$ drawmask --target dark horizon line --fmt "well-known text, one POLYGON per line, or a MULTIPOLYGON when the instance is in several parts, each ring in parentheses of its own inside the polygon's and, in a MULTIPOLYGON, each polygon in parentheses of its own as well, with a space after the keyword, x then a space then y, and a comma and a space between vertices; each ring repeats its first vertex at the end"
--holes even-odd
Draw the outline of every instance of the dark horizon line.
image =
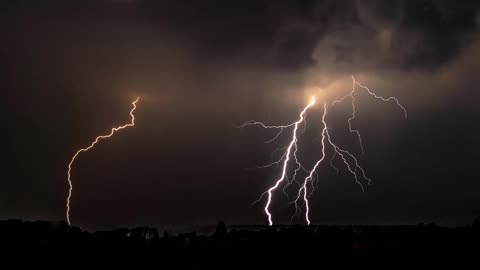
MULTIPOLYGON (((178 226, 178 231, 183 231, 182 228, 189 227, 190 232, 206 230, 214 230, 220 224, 224 224, 228 230, 241 229, 266 229, 291 228, 295 227, 308 228, 322 228, 326 227, 351 228, 363 228, 368 227, 373 228, 384 227, 389 228, 407 227, 430 226, 434 226, 440 228, 462 228, 470 226, 474 223, 476 219, 471 221, 473 222, 460 225, 451 226, 447 225, 441 225, 435 222, 423 222, 399 224, 357 224, 353 223, 349 224, 309 224, 311 225, 303 224, 276 224, 272 225, 264 224, 227 224, 222 221, 217 222, 217 224, 192 226, 178 226)), ((69 226, 66 220, 59 220, 55 221, 51 220, 26 220, 15 218, 10 219, 0 219, 0 224, 4 222, 35 223, 37 222, 42 223, 49 223, 53 225, 64 225, 67 227, 77 228, 87 232, 97 232, 112 231, 118 229, 130 229, 146 227, 155 229, 161 231, 168 232, 175 231, 175 229, 171 230, 164 227, 145 224, 146 225, 136 225, 113 227, 108 229, 92 230, 84 229, 80 226, 74 224, 69 226)), ((480 220, 480 217, 476 218, 480 220)))

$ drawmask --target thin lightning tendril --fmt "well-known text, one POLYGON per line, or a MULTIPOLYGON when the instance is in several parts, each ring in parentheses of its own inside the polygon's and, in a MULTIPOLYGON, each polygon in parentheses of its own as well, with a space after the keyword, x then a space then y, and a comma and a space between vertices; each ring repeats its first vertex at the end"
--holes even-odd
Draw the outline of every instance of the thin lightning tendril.
POLYGON ((295 123, 292 123, 288 125, 283 125, 278 126, 266 125, 261 122, 255 121, 256 120, 251 120, 246 122, 241 125, 237 126, 237 128, 242 128, 246 126, 257 125, 258 125, 265 129, 279 129, 275 136, 264 142, 266 143, 270 143, 274 141, 283 133, 284 129, 291 127, 295 125, 295 123))
POLYGON ((337 176, 339 174, 339 170, 333 163, 334 160, 337 154, 335 151, 330 160, 330 165, 335 171, 337 176))
POLYGON ((102 135, 95 138, 95 139, 88 147, 80 149, 76 152, 70 161, 68 165, 67 178, 69 187, 67 200, 66 203, 66 209, 67 207, 66 213, 67 223, 71 226, 70 213, 70 200, 72 195, 73 187, 71 179, 71 172, 73 164, 80 153, 85 152, 91 149, 102 139, 110 138, 115 133, 120 130, 130 127, 133 127, 135 124, 135 117, 133 113, 136 109, 136 103, 139 101, 140 97, 137 97, 132 103, 133 107, 130 112, 131 122, 127 124, 118 127, 112 128, 110 133, 106 135, 102 135))

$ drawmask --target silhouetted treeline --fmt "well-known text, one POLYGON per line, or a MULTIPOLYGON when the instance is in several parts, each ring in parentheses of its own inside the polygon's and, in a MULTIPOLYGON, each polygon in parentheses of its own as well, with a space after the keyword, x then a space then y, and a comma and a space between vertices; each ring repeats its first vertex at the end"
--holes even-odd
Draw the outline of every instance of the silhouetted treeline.
POLYGON ((127 250, 131 248, 139 249, 176 251, 217 250, 248 250, 252 252, 264 250, 297 249, 363 251, 392 249, 413 250, 480 250, 480 217, 472 223, 463 227, 451 228, 438 226, 432 223, 413 226, 302 226, 299 225, 267 227, 256 229, 228 229, 224 222, 219 223, 214 233, 209 235, 200 235, 195 232, 183 233, 174 235, 164 232, 160 235, 157 229, 149 227, 121 228, 108 231, 98 231, 92 234, 77 227, 69 226, 64 222, 48 222, 44 221, 26 222, 19 220, 12 220, 0 221, 0 244, 1 248, 10 247, 42 248, 47 247, 57 248, 72 247, 120 249, 127 250))

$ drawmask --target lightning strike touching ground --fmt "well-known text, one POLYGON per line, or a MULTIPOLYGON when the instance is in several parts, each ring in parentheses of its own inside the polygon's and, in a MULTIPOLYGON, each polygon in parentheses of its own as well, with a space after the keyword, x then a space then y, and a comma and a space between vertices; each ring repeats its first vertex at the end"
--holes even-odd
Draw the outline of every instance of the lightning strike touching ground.
POLYGON ((140 98, 141 97, 137 97, 132 103, 133 107, 130 112, 131 122, 127 124, 118 127, 112 128, 110 133, 106 135, 102 135, 95 138, 95 139, 88 147, 80 149, 76 152, 70 161, 68 165, 67 178, 69 187, 67 199, 66 204, 66 215, 67 223, 71 226, 70 213, 70 200, 72 195, 73 187, 71 179, 71 172, 73 164, 80 153, 85 152, 91 149, 102 139, 110 138, 114 133, 118 131, 129 127, 133 127, 135 124, 135 119, 134 112, 136 109, 136 105, 140 98))
MULTIPOLYGON (((263 193, 259 200, 266 194, 268 194, 268 200, 265 206, 264 210, 268 217, 269 225, 273 225, 271 212, 270 214, 269 210, 269 206, 270 206, 273 194, 272 193, 283 181, 287 179, 287 169, 290 158, 291 152, 293 147, 293 155, 297 166, 296 173, 302 166, 298 161, 296 154, 298 148, 297 145, 297 132, 299 124, 303 122, 305 118, 306 111, 315 104, 315 98, 312 98, 310 102, 301 112, 297 121, 287 125, 273 126, 269 126, 257 121, 249 121, 238 127, 242 127, 250 125, 259 125, 266 129, 278 129, 282 130, 289 127, 294 127, 292 134, 292 138, 288 146, 286 151, 282 157, 284 159, 281 176, 277 180, 273 186, 263 193)), ((278 133, 276 137, 278 137, 278 133)))
POLYGON ((298 207, 297 201, 299 200, 299 199, 303 191, 303 197, 306 209, 305 212, 305 218, 307 222, 308 225, 310 225, 309 214, 309 206, 308 197, 307 184, 311 182, 314 174, 317 168, 322 162, 325 158, 326 154, 325 153, 325 141, 326 133, 328 132, 328 128, 325 119, 327 112, 327 106, 328 105, 324 104, 324 110, 322 118, 323 127, 322 134, 322 154, 321 158, 317 161, 313 168, 305 179, 303 184, 300 189, 299 189, 297 198, 294 202, 297 211, 298 207))
MULTIPOLYGON (((269 210, 274 191, 285 181, 286 183, 283 189, 283 193, 288 197, 286 189, 290 184, 295 183, 299 184, 299 189, 295 199, 291 203, 295 204, 295 212, 291 219, 300 212, 299 202, 302 197, 305 208, 305 219, 308 225, 311 223, 309 215, 310 210, 309 199, 315 189, 314 180, 314 176, 319 166, 326 159, 326 147, 329 146, 333 149, 333 154, 329 161, 331 166, 335 171, 338 176, 339 169, 333 163, 336 157, 340 157, 349 173, 353 175, 355 181, 364 192, 366 190, 361 181, 365 181, 367 185, 371 184, 371 179, 366 175, 365 170, 361 167, 357 158, 350 151, 346 150, 335 144, 331 134, 330 129, 327 124, 327 105, 325 102, 322 120, 323 127, 321 145, 322 143, 321 157, 309 172, 300 162, 297 154, 298 150, 297 144, 299 135, 298 128, 301 123, 306 124, 305 115, 307 110, 315 104, 315 98, 312 98, 311 102, 303 109, 298 120, 287 125, 271 126, 251 120, 238 127, 243 127, 253 125, 258 125, 265 129, 277 129, 279 130, 274 137, 265 143, 269 143, 277 139, 287 128, 294 127, 292 137, 289 144, 284 153, 279 159, 265 166, 257 167, 262 168, 279 165, 283 161, 281 177, 276 180, 275 184, 266 191, 261 196, 254 204, 260 201, 264 195, 268 195, 268 199, 264 209, 270 226, 272 225, 272 215, 269 210), (289 179, 287 171, 291 157, 294 161, 296 166, 293 172, 292 179, 289 179), (306 173, 303 183, 297 183, 296 178, 301 170, 306 173)), ((386 98, 378 95, 356 81, 352 75, 352 88, 350 92, 342 97, 333 101, 332 106, 342 102, 347 99, 351 99, 351 115, 347 121, 349 132, 355 134, 358 139, 362 156, 364 155, 364 147, 360 131, 352 127, 352 121, 356 119, 356 102, 354 94, 356 93, 358 87, 364 89, 371 96, 384 102, 389 102, 393 101, 403 112, 406 120, 407 116, 407 111, 399 102, 397 98, 393 97, 386 98)))

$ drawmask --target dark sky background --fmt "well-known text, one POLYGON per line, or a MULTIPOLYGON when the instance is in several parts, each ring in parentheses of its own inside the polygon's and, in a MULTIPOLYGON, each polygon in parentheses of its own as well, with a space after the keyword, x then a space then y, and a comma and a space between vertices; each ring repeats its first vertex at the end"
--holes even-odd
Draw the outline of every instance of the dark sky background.
MULTIPOLYGON (((327 165, 320 167, 318 187, 311 200, 312 223, 399 224, 435 221, 440 224, 464 225, 480 214, 479 143, 478 75, 480 71, 480 4, 476 1, 180 1, 104 0, 100 1, 8 1, 0 8, 0 83, 4 99, 2 113, 7 138, 3 140, 4 167, 0 183, 0 218, 64 220, 67 189, 66 166, 76 150, 89 144, 95 136, 109 132, 110 128, 127 122, 131 102, 137 94, 142 97, 136 112, 136 126, 120 133, 79 157, 73 168, 72 222, 89 230, 142 224, 173 228, 187 228, 216 223, 220 218, 230 224, 267 224, 263 209, 265 201, 249 206, 280 176, 278 168, 249 171, 244 168, 267 164, 279 156, 272 151, 288 143, 288 134, 271 145, 263 142, 275 134, 255 127, 238 129, 233 126, 251 119, 277 124, 295 121, 310 95, 322 92, 320 100, 337 97, 349 91, 351 74, 380 95, 395 95, 410 113, 406 122, 396 106, 377 102, 359 93, 358 113, 354 125, 362 131, 366 153, 361 163, 374 182, 364 194, 344 170, 337 177, 327 165)), ((308 125, 300 143, 301 159, 310 169, 319 156, 322 106, 317 106, 308 113, 308 125)), ((331 110, 329 117, 337 143, 359 154, 358 144, 347 131, 348 104, 331 110)), ((279 193, 271 206, 275 223, 288 223, 293 210, 286 197, 279 193)))

